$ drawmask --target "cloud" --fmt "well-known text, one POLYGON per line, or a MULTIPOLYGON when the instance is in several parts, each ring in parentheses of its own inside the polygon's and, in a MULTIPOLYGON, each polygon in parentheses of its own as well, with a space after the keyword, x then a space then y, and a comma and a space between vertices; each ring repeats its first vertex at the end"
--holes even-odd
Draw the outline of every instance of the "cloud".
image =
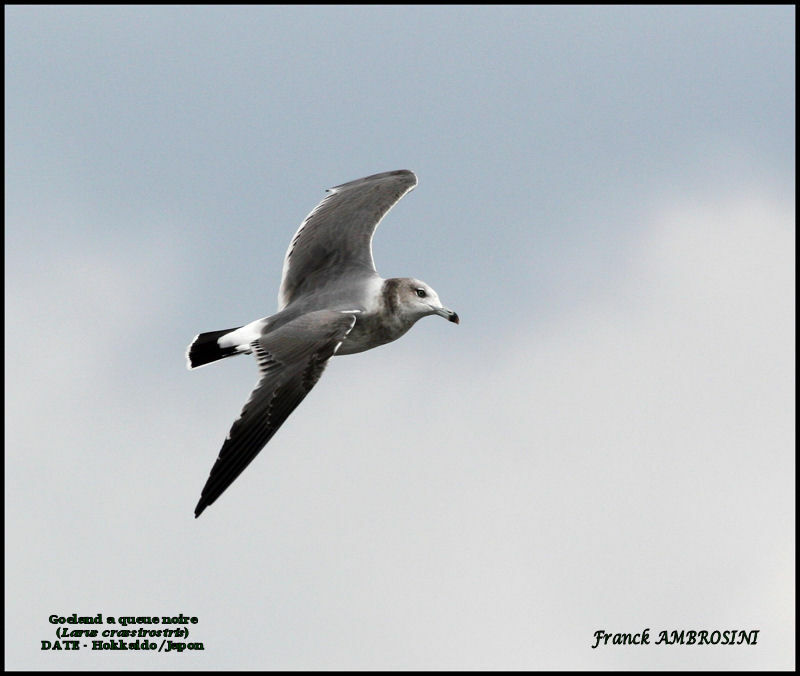
MULTIPOLYGON (((651 214, 627 276, 601 300, 543 327, 523 326, 519 333, 461 350, 459 342, 469 343, 469 321, 438 343, 441 326, 420 328, 392 347, 336 363, 290 429, 291 458, 269 460, 303 479, 284 496, 319 547, 309 578, 326 633, 344 652, 325 653, 339 665, 563 667, 686 665, 686 654, 588 650, 588 640, 597 628, 619 631, 698 626, 759 628, 784 649, 693 653, 691 663, 707 667, 785 665, 791 661, 792 528, 794 311, 793 272, 794 231, 791 208, 754 193, 660 207, 651 214)), ((250 509, 258 510, 265 494, 259 489, 250 509)), ((226 520, 242 505, 223 505, 226 520)))
MULTIPOLYGON (((167 343, 150 342, 181 293, 154 304, 160 289, 175 288, 167 267, 152 268, 156 245, 88 254, 76 274, 69 255, 46 260, 50 276, 7 297, 9 317, 23 319, 7 328, 8 448, 9 571, 13 606, 31 610, 8 634, 11 664, 48 664, 48 655, 28 649, 30 636, 46 637, 45 618, 52 612, 192 612, 202 617, 198 632, 215 650, 185 663, 218 667, 631 667, 695 665, 699 667, 784 667, 792 662, 793 598, 794 223, 792 207, 757 190, 657 205, 646 219, 626 271, 604 292, 541 325, 531 321, 489 343, 470 326, 481 321, 480 307, 466 308, 461 327, 429 318, 395 345, 332 362, 324 378, 264 452, 199 523, 190 513, 224 434, 256 377, 249 360, 234 360, 215 370, 183 371, 177 326, 167 343), (594 630, 637 631, 645 628, 758 628, 771 639, 758 649, 659 651, 589 650, 594 630)), ((103 664, 103 656, 80 654, 81 664, 103 664)), ((114 654, 114 665, 139 665, 114 654)))

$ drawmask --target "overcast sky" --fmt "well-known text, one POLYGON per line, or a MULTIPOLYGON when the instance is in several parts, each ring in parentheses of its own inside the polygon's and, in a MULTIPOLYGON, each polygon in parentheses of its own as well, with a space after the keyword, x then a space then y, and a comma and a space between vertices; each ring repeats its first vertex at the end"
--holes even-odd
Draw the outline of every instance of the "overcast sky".
POLYGON ((6 668, 19 669, 440 669, 793 668, 795 661, 795 11, 793 7, 210 7, 5 7, 6 668), (231 488, 196 521, 192 512, 224 437, 257 379, 254 360, 244 356, 193 372, 185 370, 184 349, 195 333, 243 324, 275 312, 283 255, 298 225, 331 185, 393 169, 413 169, 420 183, 383 221, 373 244, 379 273, 424 279, 461 318, 460 326, 428 317, 397 343, 332 361, 318 385, 231 488), (175 654, 41 651, 41 641, 55 638, 49 615, 176 615, 198 616, 190 637, 206 650, 175 654), (635 632, 645 630, 760 630, 757 646, 611 646, 592 650, 594 631, 635 632))

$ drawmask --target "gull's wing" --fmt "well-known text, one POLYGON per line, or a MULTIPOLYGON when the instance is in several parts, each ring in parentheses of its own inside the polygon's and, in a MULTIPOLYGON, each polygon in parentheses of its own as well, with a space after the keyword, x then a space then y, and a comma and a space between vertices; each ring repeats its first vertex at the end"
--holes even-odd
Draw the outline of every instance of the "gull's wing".
POLYGON ((196 517, 219 497, 257 455, 287 418, 318 381, 330 357, 334 355, 343 340, 355 324, 356 314, 325 310, 302 315, 253 342, 252 347, 258 362, 261 377, 239 417, 233 424, 203 490, 195 511, 196 517))
POLYGON ((279 310, 283 309, 295 299, 325 286, 331 281, 349 275, 375 275, 376 271, 372 255, 372 237, 381 219, 401 198, 418 183, 413 171, 398 170, 365 177, 328 189, 329 193, 304 220, 292 240, 285 258, 278 300, 279 310))

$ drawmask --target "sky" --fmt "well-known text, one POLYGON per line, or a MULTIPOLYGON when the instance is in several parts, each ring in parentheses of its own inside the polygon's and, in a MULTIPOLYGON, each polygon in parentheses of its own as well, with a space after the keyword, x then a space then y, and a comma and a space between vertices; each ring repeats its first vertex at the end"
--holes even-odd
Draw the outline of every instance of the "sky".
POLYGON ((7 669, 791 669, 795 667, 795 7, 277 6, 5 6, 5 631, 7 669), (462 324, 425 318, 400 340, 372 351, 332 359, 319 383, 250 466, 199 520, 192 512, 224 437, 258 377, 250 356, 188 372, 183 353, 195 333, 240 325, 275 312, 283 258, 296 227, 332 185, 396 168, 415 170, 420 182, 384 219, 374 239, 374 257, 383 277, 412 276, 427 281, 462 324), (189 639, 204 651, 42 651, 56 637, 49 616, 195 616, 189 639), (655 645, 663 630, 759 630, 757 645, 655 645), (593 646, 595 631, 635 634, 648 628, 652 644, 593 646))

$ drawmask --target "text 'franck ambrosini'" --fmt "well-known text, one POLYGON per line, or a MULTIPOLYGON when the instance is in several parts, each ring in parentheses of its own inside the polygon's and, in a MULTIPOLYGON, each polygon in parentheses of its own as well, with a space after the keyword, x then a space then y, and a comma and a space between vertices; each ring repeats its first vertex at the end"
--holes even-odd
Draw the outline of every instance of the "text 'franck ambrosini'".
MULTIPOLYGON (((655 645, 757 645, 759 629, 747 630, 729 629, 727 630, 663 630, 658 633, 658 639, 652 642, 655 645)), ((599 646, 616 645, 647 645, 651 644, 650 627, 640 632, 634 633, 611 633, 601 629, 594 632, 594 640, 593 649, 599 646)))

